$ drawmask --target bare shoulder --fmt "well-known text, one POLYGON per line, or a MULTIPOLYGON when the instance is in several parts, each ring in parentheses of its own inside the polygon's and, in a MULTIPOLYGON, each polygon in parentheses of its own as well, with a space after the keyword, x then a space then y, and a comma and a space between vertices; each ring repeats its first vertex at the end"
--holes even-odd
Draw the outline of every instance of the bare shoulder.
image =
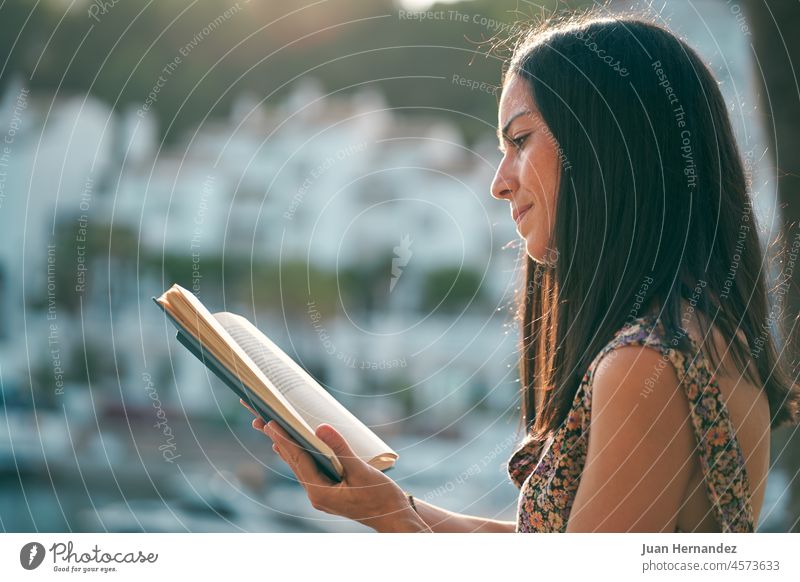
POLYGON ((640 441, 648 440, 658 445, 659 441, 679 440, 686 445, 686 457, 691 453, 692 437, 690 419, 690 407, 673 362, 655 346, 630 346, 614 349, 599 362, 594 375, 591 388, 592 413, 591 428, 605 435, 607 430, 613 430, 619 436, 640 441))
POLYGON ((612 350, 599 361, 594 374, 592 384, 593 402, 607 403, 612 401, 644 409, 652 409, 661 407, 678 395, 680 382, 674 366, 667 356, 655 347, 646 345, 627 345, 612 350))
POLYGON ((622 346, 609 352, 599 361, 591 381, 591 417, 586 460, 568 529, 572 531, 674 531, 681 504, 691 473, 691 460, 694 444, 688 401, 682 392, 677 374, 671 362, 657 348, 650 346, 622 346))

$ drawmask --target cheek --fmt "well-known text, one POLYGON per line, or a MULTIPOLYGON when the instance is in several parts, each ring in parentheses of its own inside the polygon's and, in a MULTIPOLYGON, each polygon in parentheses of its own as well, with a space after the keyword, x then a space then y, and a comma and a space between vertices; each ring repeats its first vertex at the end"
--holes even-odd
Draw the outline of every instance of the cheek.
POLYGON ((531 223, 531 230, 528 234, 532 235, 534 242, 540 246, 546 244, 550 239, 553 226, 553 213, 551 208, 544 209, 542 204, 539 208, 541 210, 535 214, 531 223))
POLYGON ((524 234, 529 246, 529 252, 538 259, 544 254, 554 226, 559 174, 558 158, 555 149, 548 144, 538 141, 525 151, 520 160, 520 180, 530 200, 535 206, 534 213, 529 223, 529 231, 524 234))
POLYGON ((543 206, 552 211, 558 184, 558 159, 552 148, 544 144, 533 144, 523 154, 520 158, 519 176, 521 184, 526 191, 533 195, 535 204, 543 206))

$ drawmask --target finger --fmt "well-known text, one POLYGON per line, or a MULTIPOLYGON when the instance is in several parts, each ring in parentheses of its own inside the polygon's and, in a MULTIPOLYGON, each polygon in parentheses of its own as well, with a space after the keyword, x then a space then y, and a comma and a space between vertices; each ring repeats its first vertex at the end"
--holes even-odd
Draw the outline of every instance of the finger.
POLYGON ((335 429, 331 424, 323 423, 316 428, 315 434, 332 449, 344 467, 345 475, 353 475, 363 470, 366 463, 359 457, 355 453, 352 448, 342 434, 335 429))
POLYGON ((266 424, 262 418, 258 417, 253 420, 251 424, 252 424, 252 427, 258 430, 263 431, 264 428, 266 424))
POLYGON ((240 398, 239 402, 247 409, 253 414, 258 417, 259 416, 257 412, 251 407, 242 399, 240 398))
POLYGON ((288 435, 285 430, 272 421, 265 428, 264 432, 270 433, 275 443, 278 447, 278 451, 282 458, 290 467, 304 487, 327 487, 333 485, 332 481, 318 470, 316 463, 308 451, 288 435))

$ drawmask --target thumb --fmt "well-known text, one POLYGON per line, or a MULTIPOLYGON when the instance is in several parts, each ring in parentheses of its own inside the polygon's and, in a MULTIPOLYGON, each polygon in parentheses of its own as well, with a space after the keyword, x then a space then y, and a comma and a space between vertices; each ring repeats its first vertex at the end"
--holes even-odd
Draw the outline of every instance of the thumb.
POLYGON ((344 437, 332 426, 326 423, 321 423, 316 430, 316 435, 331 448, 344 467, 346 473, 353 474, 353 472, 361 469, 364 462, 356 456, 351 447, 344 437))

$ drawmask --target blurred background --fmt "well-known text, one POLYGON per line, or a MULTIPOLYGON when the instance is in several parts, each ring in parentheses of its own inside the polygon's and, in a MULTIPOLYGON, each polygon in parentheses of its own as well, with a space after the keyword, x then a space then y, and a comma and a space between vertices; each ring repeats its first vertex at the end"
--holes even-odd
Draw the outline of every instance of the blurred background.
MULTIPOLYGON (((506 476, 505 464, 518 438, 517 329, 512 308, 522 256, 507 204, 491 198, 488 187, 499 159, 495 133, 503 43, 543 12, 590 7, 594 2, 323 0, 315 1, 233 0, 6 0, 0 4, 0 329, 0 526, 3 531, 372 531, 355 523, 313 510, 300 486, 231 392, 174 340, 174 330, 150 300, 176 281, 193 292, 213 311, 234 311, 248 317, 401 455, 390 475, 415 496, 456 511, 513 521, 518 491, 506 476)), ((797 1, 663 0, 607 2, 601 12, 635 12, 670 27, 699 51, 718 77, 731 113, 766 242, 794 240, 799 215, 798 81, 793 68, 800 12, 797 1)), ((759 530, 798 531, 800 454, 793 430, 773 432, 773 463, 759 530)), ((794 314, 800 304, 795 284, 789 294, 794 314)))

